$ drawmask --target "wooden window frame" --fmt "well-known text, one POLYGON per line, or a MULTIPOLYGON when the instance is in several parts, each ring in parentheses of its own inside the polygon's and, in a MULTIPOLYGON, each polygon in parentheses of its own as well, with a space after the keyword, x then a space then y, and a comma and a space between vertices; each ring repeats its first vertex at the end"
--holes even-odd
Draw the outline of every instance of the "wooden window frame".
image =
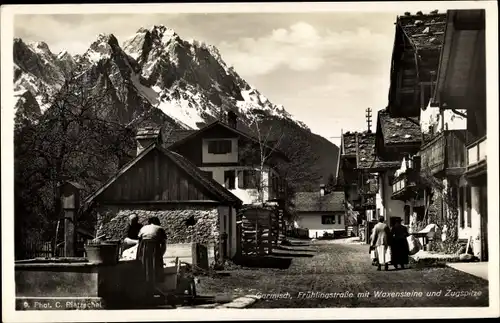
POLYGON ((208 153, 211 154, 218 154, 216 155, 228 154, 232 153, 232 141, 229 139, 222 139, 220 140, 209 140, 208 143, 208 153))

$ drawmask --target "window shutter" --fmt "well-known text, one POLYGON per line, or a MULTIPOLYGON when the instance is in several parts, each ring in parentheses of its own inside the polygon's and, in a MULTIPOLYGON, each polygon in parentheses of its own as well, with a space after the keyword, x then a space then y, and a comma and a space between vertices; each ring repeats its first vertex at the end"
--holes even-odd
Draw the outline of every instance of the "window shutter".
POLYGON ((208 144, 208 153, 216 153, 216 146, 217 146, 215 141, 209 141, 208 144))
POLYGON ((237 171, 238 181, 238 188, 243 188, 245 187, 244 180, 244 171, 240 170, 237 171))
POLYGON ((226 142, 225 140, 226 150, 225 148, 225 153, 231 153, 232 151, 232 141, 228 140, 226 142))

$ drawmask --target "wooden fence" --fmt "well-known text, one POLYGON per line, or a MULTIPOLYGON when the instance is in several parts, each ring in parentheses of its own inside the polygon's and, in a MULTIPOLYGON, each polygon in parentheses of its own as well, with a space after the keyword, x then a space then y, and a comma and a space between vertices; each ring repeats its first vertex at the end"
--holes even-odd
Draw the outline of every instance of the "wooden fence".
POLYGON ((279 243, 282 230, 281 226, 284 224, 282 212, 280 216, 279 211, 271 208, 261 207, 251 207, 242 210, 239 215, 241 219, 238 230, 240 244, 239 253, 243 256, 253 256, 270 254, 275 246, 279 243))

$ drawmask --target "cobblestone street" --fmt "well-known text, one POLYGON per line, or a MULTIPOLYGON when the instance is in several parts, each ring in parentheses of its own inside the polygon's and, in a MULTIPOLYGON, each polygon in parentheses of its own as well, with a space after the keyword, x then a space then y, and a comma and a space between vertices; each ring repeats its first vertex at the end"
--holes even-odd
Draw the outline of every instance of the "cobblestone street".
POLYGON ((259 294, 262 298, 254 304, 253 308, 346 307, 395 307, 488 306, 488 281, 447 267, 437 268, 411 268, 397 271, 391 266, 388 271, 378 271, 371 264, 367 246, 358 244, 323 244, 318 241, 307 246, 291 247, 283 258, 293 258, 289 269, 253 268, 244 268, 231 271, 231 276, 216 278, 202 278, 200 289, 221 293, 232 293, 236 296, 247 294, 259 294))

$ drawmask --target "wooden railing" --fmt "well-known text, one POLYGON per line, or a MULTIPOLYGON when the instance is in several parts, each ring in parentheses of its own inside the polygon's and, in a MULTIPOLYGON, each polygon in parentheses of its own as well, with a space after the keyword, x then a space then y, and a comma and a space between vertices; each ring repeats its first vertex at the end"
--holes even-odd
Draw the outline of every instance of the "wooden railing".
POLYGON ((465 130, 450 130, 443 132, 424 145, 421 149, 419 154, 421 157, 421 164, 422 168, 429 169, 433 175, 447 169, 457 169, 464 168, 466 164, 465 143, 465 130))
POLYGON ((470 166, 478 163, 486 159, 487 151, 486 153, 487 148, 486 143, 486 136, 484 136, 466 147, 467 151, 467 166, 470 166))

